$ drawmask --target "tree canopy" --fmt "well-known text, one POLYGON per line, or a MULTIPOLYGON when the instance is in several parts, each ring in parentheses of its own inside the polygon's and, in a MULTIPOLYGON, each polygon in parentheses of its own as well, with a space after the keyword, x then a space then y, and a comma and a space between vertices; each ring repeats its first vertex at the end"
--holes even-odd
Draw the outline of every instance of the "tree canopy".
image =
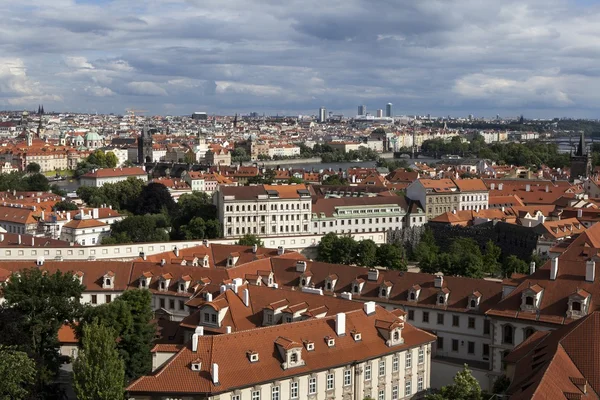
POLYGON ((138 243, 143 242, 164 242, 169 240, 169 235, 167 231, 168 226, 168 222, 165 215, 161 214, 145 215, 138 215, 130 216, 120 221, 113 223, 111 227, 111 236, 103 238, 102 243, 107 244, 138 243))
POLYGON ((123 391, 125 373, 123 360, 119 356, 116 345, 116 336, 112 328, 96 322, 83 326, 83 336, 81 340, 81 348, 77 358, 73 364, 73 379, 75 392, 79 400, 121 400, 125 396, 123 391))
POLYGON ((246 234, 236 242, 237 245, 252 246, 256 245, 263 248, 264 244, 261 239, 257 236, 252 234, 246 234))
POLYGON ((439 393, 427 395, 425 400, 482 400, 482 392, 478 381, 473 376, 467 365, 465 364, 462 371, 460 371, 454 376, 454 384, 442 387, 439 393))
POLYGON ((0 399, 5 400, 18 400, 28 398, 33 386, 35 381, 36 371, 35 362, 25 352, 16 350, 14 347, 0 345, 0 377, 2 377, 2 382, 0 385, 0 399))

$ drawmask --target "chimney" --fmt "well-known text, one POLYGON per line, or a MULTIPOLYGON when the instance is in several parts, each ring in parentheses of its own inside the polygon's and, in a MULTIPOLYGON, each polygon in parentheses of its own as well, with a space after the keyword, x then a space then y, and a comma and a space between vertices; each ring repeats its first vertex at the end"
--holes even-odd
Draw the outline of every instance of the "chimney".
POLYGON ((368 315, 370 315, 375 312, 375 309, 376 303, 372 301, 368 302, 366 302, 363 304, 363 308, 364 312, 368 315))
POLYGON ((147 260, 147 256, 146 256, 145 252, 140 252, 139 256, 145 261, 147 260))
POLYGON ((379 270, 375 268, 370 268, 368 272, 368 280, 371 281, 377 281, 378 279, 379 274, 379 270))
POLYGON ((587 282, 594 282, 595 280, 595 262, 593 259, 589 259, 591 260, 586 261, 586 278, 585 278, 587 282))
POLYGON ((20 233, 18 236, 18 244, 20 245, 22 243, 22 239, 20 233))
POLYGON ((202 242, 204 246, 208 248, 209 247, 209 243, 207 239, 204 239, 202 242))
POLYGON ((550 277, 551 280, 556 280, 558 272, 558 264, 559 260, 558 257, 556 257, 551 260, 550 277))
POLYGON ((41 212, 41 220, 44 221, 45 219, 45 214, 43 210, 41 212))
POLYGON ((277 250, 277 255, 280 256, 284 254, 285 250, 283 246, 279 246, 277 250))
POLYGON ((581 208, 577 210, 577 218, 582 218, 583 214, 583 210, 581 208))
POLYGON ((296 262, 296 272, 300 272, 304 273, 305 272, 307 268, 307 264, 306 261, 300 260, 296 262))
POLYGON ((162 258, 164 259, 161 259, 161 261, 160 265, 163 266, 166 264, 166 259, 162 258))
POLYGON ((453 209, 452 212, 452 214, 456 214, 457 213, 456 209, 453 209))
POLYGON ((36 237, 32 236, 32 240, 31 245, 33 248, 35 245, 35 238, 36 237))
POLYGON ((438 288, 442 288, 443 284, 443 275, 436 275, 434 278, 434 287, 438 288))
POLYGON ((212 302, 212 293, 206 293, 206 301, 208 302, 212 302))
POLYGON ((249 307, 249 291, 246 287, 243 292, 243 301, 245 306, 248 307, 249 307))
POLYGON ((530 184, 526 184, 526 192, 530 192, 531 191, 531 187, 530 184))
POLYGON ((336 313, 335 328, 337 336, 345 336, 346 322, 346 317, 345 313, 341 312, 343 313, 336 313))
POLYGON ((4 240, 4 234, 0 234, 0 242, 3 242, 4 240))
POLYGON ((199 337, 202 336, 203 336, 203 329, 205 329, 201 326, 197 326, 193 335, 192 336, 192 351, 195 352, 197 351, 199 337))
POLYGON ((97 208, 93 208, 92 211, 92 215, 93 219, 98 219, 99 217, 99 209, 97 208))
POLYGON ((229 334, 232 332, 232 327, 230 326, 226 326, 226 333, 229 334))
POLYGON ((549 193, 549 185, 546 185, 545 192, 548 193, 549 193))
POLYGON ((256 244, 255 243, 252 247, 252 251, 255 255, 257 253, 258 245, 256 244))
POLYGON ((84 211, 82 208, 80 211, 80 219, 83 220, 84 218, 84 211))
POLYGON ((175 246, 173 250, 176 257, 179 257, 179 250, 177 246, 175 246))
POLYGON ((530 273, 530 275, 535 273, 536 269, 536 264, 533 260, 530 264, 529 275, 530 273))
POLYGON ((212 376, 212 380, 214 385, 219 385, 218 366, 218 364, 214 363, 212 365, 212 373, 211 371, 212 376))

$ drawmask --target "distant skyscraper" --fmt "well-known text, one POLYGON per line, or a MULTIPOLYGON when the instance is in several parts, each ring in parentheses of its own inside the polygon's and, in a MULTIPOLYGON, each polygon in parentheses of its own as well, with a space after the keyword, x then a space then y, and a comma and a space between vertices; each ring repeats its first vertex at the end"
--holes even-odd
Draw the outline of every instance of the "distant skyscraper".
POLYGON ((319 113, 318 122, 322 123, 326 121, 326 109, 325 107, 321 107, 320 109, 319 107, 319 113))
POLYGON ((361 105, 359 106, 358 107, 358 115, 363 116, 367 114, 367 109, 365 105, 361 105))
POLYGON ((387 103, 386 108, 386 117, 391 117, 393 116, 392 105, 393 107, 392 103, 387 103))
POLYGON ((382 118, 383 116, 383 111, 382 109, 378 109, 376 113, 377 118, 382 118))

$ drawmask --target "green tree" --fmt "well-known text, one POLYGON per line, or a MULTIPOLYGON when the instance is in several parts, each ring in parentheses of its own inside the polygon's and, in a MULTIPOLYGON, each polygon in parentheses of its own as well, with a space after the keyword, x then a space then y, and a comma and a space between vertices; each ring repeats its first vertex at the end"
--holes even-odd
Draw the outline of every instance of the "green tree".
POLYGON ((493 395, 494 394, 499 394, 501 395, 506 393, 506 392, 510 386, 511 382, 509 378, 505 375, 502 375, 495 379, 492 390, 493 395))
POLYGON ((54 204, 54 210, 59 211, 71 211, 78 210, 78 206, 74 203, 70 201, 60 201, 54 204))
POLYGON ((75 392, 79 400, 118 400, 123 399, 124 393, 123 387, 125 374, 123 361, 120 357, 116 347, 115 336, 113 329, 101 324, 94 323, 83 326, 83 336, 81 342, 82 346, 73 365, 73 379, 75 392))
POLYGON ((360 266, 373 267, 377 262, 377 246, 374 241, 369 239, 365 239, 358 242, 356 251, 357 251, 355 263, 360 266))
POLYGON ((473 376, 467 365, 465 363, 463 370, 458 372, 454 378, 454 384, 442 387, 439 393, 427 395, 426 400, 482 400, 482 392, 478 381, 473 376))
POLYGON ((303 179, 293 176, 289 178, 287 183, 290 184, 300 184, 304 183, 303 179))
POLYGON ((252 246, 256 244, 259 247, 263 247, 264 245, 262 241, 258 236, 251 234, 246 234, 236 242, 237 245, 252 246))
POLYGON ((32 162, 27 165, 26 170, 27 173, 40 173, 41 169, 40 165, 38 163, 32 162))
POLYGON ((99 168, 105 168, 107 165, 106 158, 106 154, 101 150, 97 150, 88 156, 86 161, 90 164, 91 164, 99 168))
POLYGON ((33 174, 26 176, 23 181, 23 187, 19 190, 34 191, 45 191, 43 192, 49 191, 50 187, 48 180, 45 176, 39 173, 33 173, 33 174))
POLYGON ((160 215, 149 215, 143 215, 131 216, 114 223, 111 227, 111 236, 103 239, 103 244, 137 243, 142 242, 152 242, 169 241, 169 236, 165 228, 164 216, 160 215))
POLYGON ((384 243, 377 248, 377 265, 390 269, 405 271, 407 270, 407 266, 405 254, 404 249, 400 245, 394 244, 390 244, 384 243))
POLYGON ((341 178, 336 174, 327 177, 322 183, 324 185, 330 185, 337 186, 346 185, 348 182, 346 178, 341 178))
POLYGON ((357 243, 352 237, 348 236, 341 236, 336 238, 337 240, 332 254, 333 260, 330 262, 349 265, 354 263, 356 257, 357 249, 357 243))
POLYGON ((171 215, 175 209, 176 205, 167 187, 160 183, 155 183, 153 182, 143 187, 137 202, 136 214, 140 215, 151 214, 158 214, 165 211, 167 214, 171 215))
POLYGON ((0 375, 2 378, 2 382, 0 385, 0 399, 5 400, 16 400, 28 398, 35 380, 36 373, 35 362, 25 352, 19 351, 12 347, 0 345, 0 375))
POLYGON ((117 167, 118 162, 118 158, 117 157, 114 153, 109 151, 105 155, 106 168, 113 168, 117 167))
POLYGON ((335 233, 330 232, 323 236, 320 241, 318 247, 318 253, 317 260, 325 262, 333 262, 334 256, 333 258, 334 249, 337 244, 338 238, 335 233))
POLYGON ((10 279, 3 289, 5 301, 5 306, 12 309, 23 316, 23 328, 27 335, 25 347, 37 362, 36 390, 41 391, 52 382, 60 367, 57 334, 64 321, 72 321, 80 315, 82 308, 80 300, 84 288, 72 274, 59 271, 51 274, 36 268, 22 270, 19 274, 12 274, 10 279))
POLYGON ((501 265, 499 261, 502 252, 499 246, 495 245, 492 240, 488 240, 485 247, 485 251, 483 255, 484 271, 489 274, 497 274, 500 270, 501 265))
POLYGON ((520 259, 515 255, 509 255, 504 261, 502 265, 502 272, 504 276, 509 277, 513 273, 519 273, 524 274, 528 273, 528 264, 524 261, 520 259))

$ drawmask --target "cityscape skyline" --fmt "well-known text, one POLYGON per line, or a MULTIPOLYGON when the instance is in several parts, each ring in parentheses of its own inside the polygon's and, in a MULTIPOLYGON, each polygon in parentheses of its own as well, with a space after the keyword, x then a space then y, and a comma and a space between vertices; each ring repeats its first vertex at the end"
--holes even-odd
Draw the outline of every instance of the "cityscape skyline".
POLYGON ((600 81, 597 71, 597 57, 592 45, 599 32, 594 22, 600 14, 598 6, 590 1, 510 1, 492 5, 475 5, 466 1, 446 2, 399 2, 383 15, 369 13, 372 3, 358 0, 316 8, 299 1, 265 7, 259 2, 218 2, 177 1, 151 6, 119 1, 80 2, 64 0, 52 2, 40 1, 25 5, 0 5, 6 20, 1 37, 0 109, 15 110, 45 104, 47 109, 74 112, 123 113, 126 108, 147 108, 151 114, 184 115, 198 110, 223 116, 256 111, 270 115, 314 114, 320 106, 347 116, 355 115, 356 104, 365 104, 375 111, 392 102, 395 115, 526 115, 532 118, 559 117, 597 117, 600 81))

